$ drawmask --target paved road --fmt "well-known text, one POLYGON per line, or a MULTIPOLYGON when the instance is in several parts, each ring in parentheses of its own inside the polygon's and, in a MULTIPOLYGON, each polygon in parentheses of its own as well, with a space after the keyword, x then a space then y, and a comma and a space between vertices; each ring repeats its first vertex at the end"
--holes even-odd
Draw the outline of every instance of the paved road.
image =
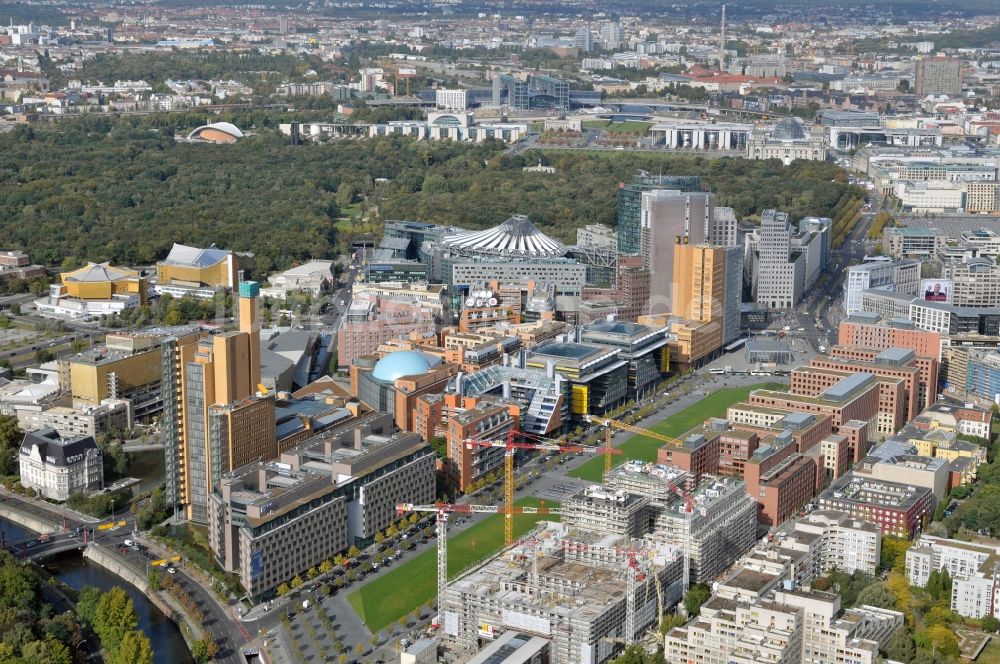
MULTIPOLYGON (((112 519, 116 521, 125 521, 126 525, 110 531, 100 531, 95 528, 96 520, 61 507, 16 496, 0 489, 3 494, 3 500, 31 513, 45 518, 56 523, 64 523, 66 531, 61 534, 53 535, 51 543, 34 545, 29 551, 34 555, 47 548, 52 549, 65 544, 67 540, 76 540, 82 547, 84 538, 82 533, 76 535, 76 528, 90 528, 95 541, 120 555, 128 563, 141 573, 145 574, 151 560, 167 556, 167 552, 154 542, 137 538, 134 532, 134 515, 127 512, 117 514, 112 519), (122 547, 126 539, 137 540, 148 545, 150 550, 145 553, 122 547)), ((249 639, 239 623, 230 614, 230 608, 220 603, 210 589, 211 581, 193 567, 178 565, 173 578, 192 598, 204 615, 203 625, 219 646, 220 654, 216 661, 234 664, 243 661, 239 650, 249 639)))

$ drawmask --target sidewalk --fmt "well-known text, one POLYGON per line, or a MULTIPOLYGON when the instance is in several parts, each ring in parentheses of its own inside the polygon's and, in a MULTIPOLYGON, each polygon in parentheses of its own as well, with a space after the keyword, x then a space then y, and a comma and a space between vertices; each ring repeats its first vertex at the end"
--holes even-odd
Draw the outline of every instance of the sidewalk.
POLYGON ((61 505, 51 503, 39 498, 31 498, 12 492, 0 485, 0 495, 12 498, 25 504, 42 511, 49 512, 53 517, 57 517, 60 522, 63 517, 90 524, 96 524, 103 520, 76 511, 61 505))

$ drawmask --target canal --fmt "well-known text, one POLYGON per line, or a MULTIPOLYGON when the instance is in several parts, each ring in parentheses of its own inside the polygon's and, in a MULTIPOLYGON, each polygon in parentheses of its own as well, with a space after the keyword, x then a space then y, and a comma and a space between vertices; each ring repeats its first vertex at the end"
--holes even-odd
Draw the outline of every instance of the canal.
MULTIPOLYGON (((45 564, 45 568, 58 579, 77 590, 89 585, 106 591, 115 586, 122 587, 131 597, 138 616, 138 628, 148 636, 152 644, 155 664, 194 664, 190 653, 177 626, 165 616, 138 590, 113 574, 78 555, 67 555, 53 560, 45 564)), ((0 533, 7 541, 20 539, 35 534, 0 518, 0 533)))

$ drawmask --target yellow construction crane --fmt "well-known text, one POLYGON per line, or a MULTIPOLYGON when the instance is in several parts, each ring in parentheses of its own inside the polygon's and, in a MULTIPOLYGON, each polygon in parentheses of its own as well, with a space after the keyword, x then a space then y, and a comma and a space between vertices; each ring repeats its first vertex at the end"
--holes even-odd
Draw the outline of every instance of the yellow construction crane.
POLYGON ((468 439, 464 441, 467 448, 482 447, 501 448, 505 449, 504 464, 504 485, 505 503, 504 512, 505 518, 504 523, 505 545, 511 545, 514 541, 513 531, 514 497, 515 493, 514 458, 517 449, 541 450, 545 451, 605 454, 606 459, 605 463, 606 469, 610 468, 610 454, 622 454, 621 450, 613 448, 609 444, 604 448, 588 446, 568 445, 563 445, 556 442, 545 442, 544 438, 536 442, 518 442, 514 440, 514 435, 523 433, 511 429, 504 440, 482 440, 468 439))
MULTIPOLYGON (((618 420, 607 418, 600 418, 592 416, 587 416, 587 422, 602 424, 605 428, 605 450, 612 449, 613 428, 633 433, 655 439, 673 446, 679 447, 683 447, 683 442, 679 440, 651 430, 627 424, 618 420)), ((610 472, 611 468, 610 456, 606 456, 605 473, 610 472)))

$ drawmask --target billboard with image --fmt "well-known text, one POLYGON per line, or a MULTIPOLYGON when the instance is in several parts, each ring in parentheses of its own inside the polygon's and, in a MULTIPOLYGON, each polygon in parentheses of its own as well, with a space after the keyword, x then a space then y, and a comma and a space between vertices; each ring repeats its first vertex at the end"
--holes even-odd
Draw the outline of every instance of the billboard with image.
POLYGON ((953 282, 948 279, 923 279, 921 282, 921 287, 918 294, 919 297, 926 301, 949 303, 952 301, 953 282))

